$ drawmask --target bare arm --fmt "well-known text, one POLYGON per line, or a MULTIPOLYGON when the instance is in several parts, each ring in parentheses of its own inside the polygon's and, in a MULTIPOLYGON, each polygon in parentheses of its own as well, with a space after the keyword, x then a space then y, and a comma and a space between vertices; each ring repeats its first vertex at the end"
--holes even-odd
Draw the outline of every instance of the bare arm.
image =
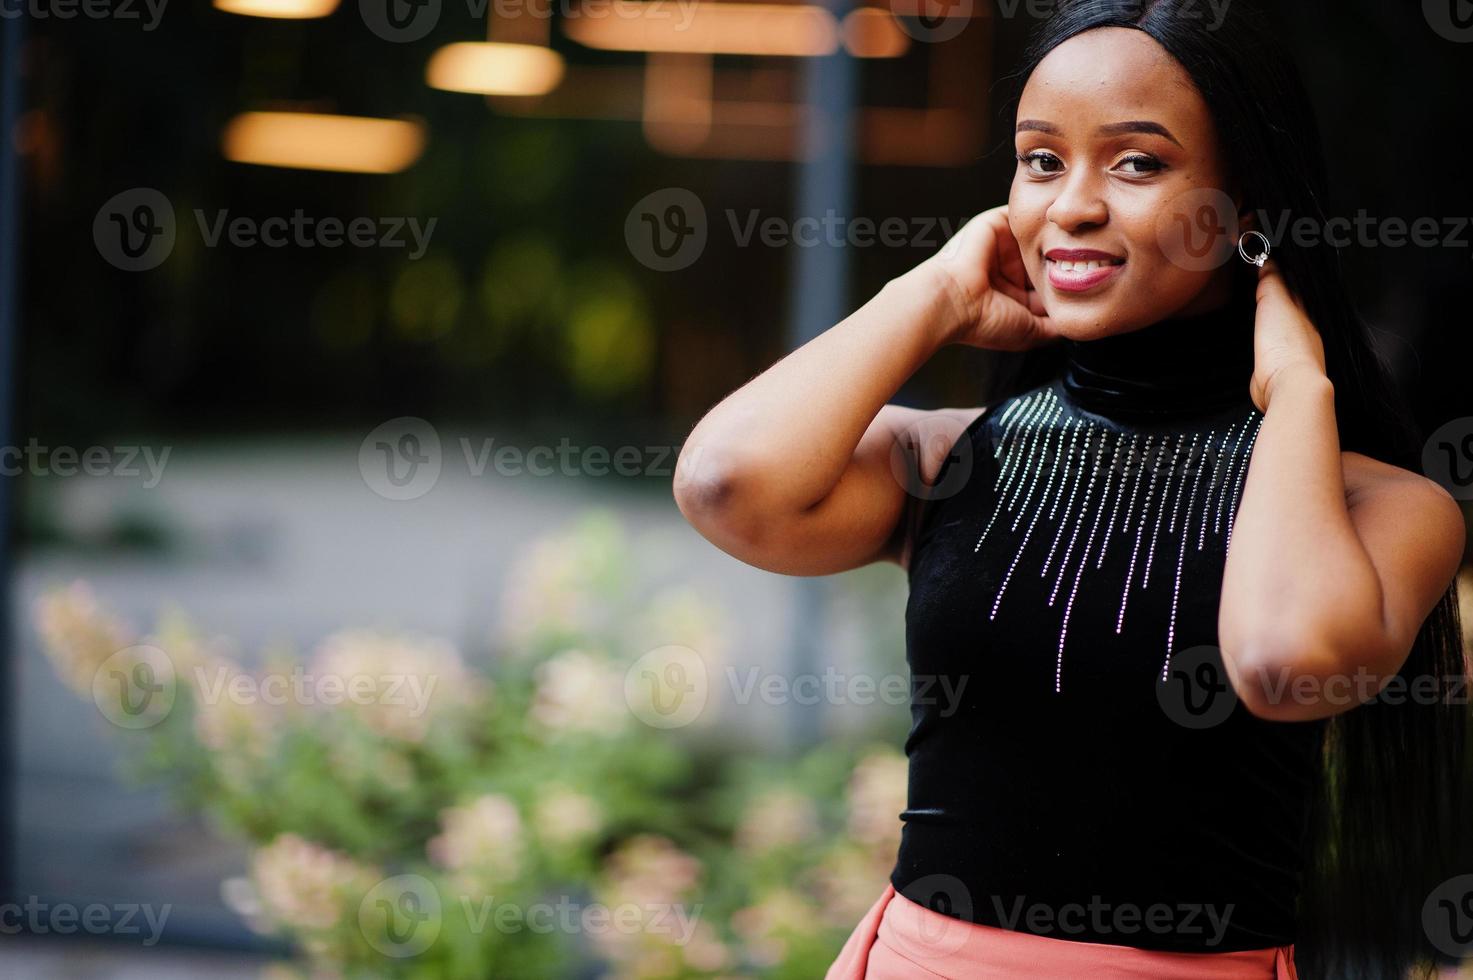
POLYGON ((788 355, 718 404, 695 426, 683 447, 676 473, 675 499, 683 514, 711 542, 741 560, 772 571, 798 575, 828 574, 898 555, 897 529, 905 498, 905 485, 891 469, 891 453, 898 437, 928 413, 886 404, 900 387, 947 339, 954 314, 943 284, 920 267, 892 281, 855 313, 788 355))
POLYGON ((1464 539, 1463 519, 1455 502, 1440 486, 1425 477, 1340 449, 1332 385, 1324 373, 1319 337, 1276 275, 1268 272, 1260 285, 1259 370, 1255 375, 1255 397, 1265 414, 1250 464, 1225 571, 1218 627, 1224 662, 1236 691, 1254 714, 1278 720, 1306 720, 1334 715, 1374 696, 1405 662, 1421 624, 1456 574, 1464 539), (1269 371, 1264 362, 1282 362, 1269 371))
POLYGON ((677 463, 674 494, 682 514, 711 542, 741 560, 772 571, 797 575, 830 574, 879 560, 900 561, 906 488, 903 449, 914 446, 931 472, 979 409, 927 412, 885 404, 937 349, 951 342, 1016 350, 1043 340, 1048 323, 1031 293, 1002 207, 977 215, 941 252, 891 282, 859 310, 787 356, 720 402, 692 429, 677 463))

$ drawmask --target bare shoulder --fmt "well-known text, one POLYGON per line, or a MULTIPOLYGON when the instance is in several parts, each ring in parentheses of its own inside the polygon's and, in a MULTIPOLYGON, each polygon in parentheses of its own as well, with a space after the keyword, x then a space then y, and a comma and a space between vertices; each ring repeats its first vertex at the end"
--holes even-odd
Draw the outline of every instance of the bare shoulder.
POLYGON ((934 481, 942 465, 965 430, 985 411, 985 407, 922 409, 886 404, 875 421, 887 432, 891 442, 898 442, 910 451, 919 463, 921 477, 927 484, 934 481))
POLYGON ((1341 451, 1342 466, 1347 493, 1372 492, 1425 493, 1452 499, 1450 494, 1439 484, 1422 474, 1375 458, 1358 452, 1341 451))
POLYGON ((1465 521, 1459 504, 1442 485, 1420 473, 1357 452, 1345 451, 1341 453, 1347 504, 1353 511, 1359 506, 1374 505, 1375 509, 1402 522, 1413 522, 1435 532, 1462 540, 1466 533, 1465 521))

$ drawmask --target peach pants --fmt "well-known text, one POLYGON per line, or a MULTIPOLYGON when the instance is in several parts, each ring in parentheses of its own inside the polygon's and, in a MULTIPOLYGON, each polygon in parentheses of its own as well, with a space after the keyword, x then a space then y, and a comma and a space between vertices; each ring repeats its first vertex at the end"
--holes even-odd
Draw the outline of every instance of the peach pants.
POLYGON ((1186 953, 1145 950, 1134 947, 1064 940, 961 920, 935 912, 904 897, 889 885, 856 927, 827 973, 825 980, 904 980, 994 978, 998 980, 1087 977, 1092 980, 1297 980, 1292 944, 1255 950, 1215 953, 1186 953))

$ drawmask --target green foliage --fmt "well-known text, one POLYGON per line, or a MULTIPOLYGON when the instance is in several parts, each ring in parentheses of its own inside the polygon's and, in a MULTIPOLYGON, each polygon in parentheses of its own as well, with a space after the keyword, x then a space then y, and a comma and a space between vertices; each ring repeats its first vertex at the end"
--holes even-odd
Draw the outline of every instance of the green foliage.
POLYGON ((172 675, 172 706, 150 726, 120 732, 138 745, 131 762, 139 778, 167 783, 183 807, 202 812, 254 848, 248 876, 224 883, 230 903, 258 929, 291 937, 311 975, 435 978, 566 976, 601 961, 615 977, 821 976, 853 924, 883 886, 893 859, 904 798, 904 761, 894 749, 826 745, 792 760, 760 756, 716 731, 707 713, 676 729, 651 725, 627 679, 651 645, 683 644, 717 677, 728 624, 723 610, 683 586, 640 579, 632 570, 664 567, 609 514, 588 513, 570 531, 534 544, 509 576, 498 639, 475 665, 442 639, 353 629, 327 636, 306 659, 274 653, 250 670, 174 614, 142 641, 126 635, 80 584, 42 598, 37 621, 58 673, 109 717, 119 717, 117 698, 94 678, 136 676, 138 649, 162 651, 172 675))

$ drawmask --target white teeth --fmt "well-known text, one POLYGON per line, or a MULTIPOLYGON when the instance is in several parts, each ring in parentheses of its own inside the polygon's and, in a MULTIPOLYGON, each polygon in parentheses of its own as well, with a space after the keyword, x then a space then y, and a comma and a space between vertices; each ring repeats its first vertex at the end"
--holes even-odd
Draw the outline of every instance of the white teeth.
POLYGON ((1062 260, 1053 260, 1060 271, 1069 272, 1087 272, 1114 265, 1115 263, 1108 261, 1094 260, 1084 261, 1062 260))

